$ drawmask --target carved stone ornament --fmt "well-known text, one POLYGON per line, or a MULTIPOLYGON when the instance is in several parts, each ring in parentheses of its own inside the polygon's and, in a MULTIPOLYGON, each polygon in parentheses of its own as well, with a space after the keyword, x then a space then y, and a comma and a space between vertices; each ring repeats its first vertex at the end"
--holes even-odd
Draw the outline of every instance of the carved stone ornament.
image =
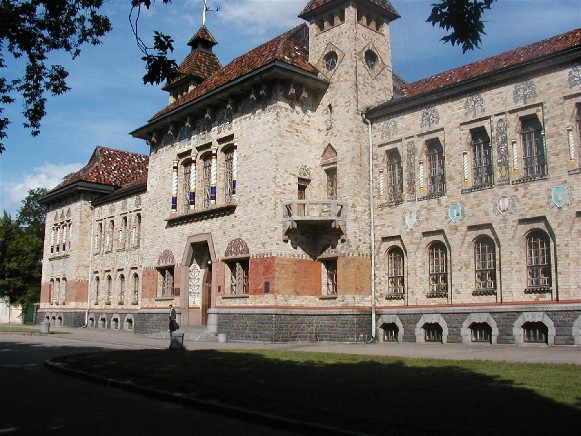
POLYGON ((513 92, 513 102, 516 104, 520 102, 526 104, 537 96, 537 89, 535 84, 532 80, 528 80, 517 84, 515 84, 513 92))
POLYGON ((383 124, 381 129, 382 131, 382 137, 384 138, 391 139, 394 135, 398 133, 398 127, 397 120, 395 119, 387 119, 383 124))
POLYGON ((569 187, 567 188, 563 186, 557 186, 549 191, 547 203, 550 208, 556 207, 560 209, 566 206, 570 206, 573 202, 572 189, 569 187))
POLYGON ((459 203, 454 202, 450 204, 448 208, 447 215, 448 222, 452 223, 456 223, 462 220, 464 216, 464 207, 459 203))
POLYGON ((159 266, 166 265, 175 265, 175 258, 173 254, 169 249, 165 249, 161 254, 158 259, 157 265, 159 266))
POLYGON ((311 179, 311 171, 308 167, 307 165, 302 165, 298 167, 299 177, 309 179, 311 179))
POLYGON ((419 212, 414 210, 412 211, 408 211, 404 213, 404 219, 403 217, 404 225, 408 228, 406 229, 411 230, 419 225, 419 212))
POLYGON ((229 243, 225 251, 225 257, 234 257, 249 256, 249 249, 247 244, 244 240, 240 238, 236 238, 229 243))
POLYGON ((465 101, 464 106, 464 111, 466 116, 470 115, 475 118, 479 113, 483 113, 485 110, 484 100, 479 92, 478 94, 473 94, 468 96, 465 101))
POLYGON ((569 87, 572 88, 576 86, 580 86, 581 84, 581 64, 576 64, 578 65, 573 66, 571 71, 569 72, 568 81, 569 87))
POLYGON ((437 108, 432 107, 428 107, 422 112, 421 119, 421 128, 427 127, 430 128, 434 126, 439 124, 440 118, 437 108))
POLYGON ((502 195, 498 200, 492 203, 492 212, 497 216, 504 216, 509 214, 511 215, 515 213, 516 207, 515 200, 510 196, 506 195, 502 195))

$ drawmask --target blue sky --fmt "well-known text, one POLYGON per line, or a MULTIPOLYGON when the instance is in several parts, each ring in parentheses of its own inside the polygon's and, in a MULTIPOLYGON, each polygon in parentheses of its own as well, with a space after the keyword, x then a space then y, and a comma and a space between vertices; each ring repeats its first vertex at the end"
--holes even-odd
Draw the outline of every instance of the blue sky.
MULTIPOLYGON (((50 58, 51 62, 64 65, 70 73, 68 81, 71 91, 59 97, 49 97, 40 135, 33 138, 23 126, 21 101, 11 105, 4 111, 12 122, 5 142, 6 150, 0 157, 0 210, 7 210, 14 217, 29 189, 40 187, 52 188, 61 181, 63 176, 84 166, 97 145, 148 154, 146 142, 131 138, 129 132, 145 124, 150 117, 167 104, 167 94, 158 87, 142 84, 144 66, 128 21, 130 0, 109 0, 102 11, 112 19, 114 30, 104 38, 102 46, 84 48, 80 57, 73 61, 68 55, 58 53, 50 58)), ((444 32, 425 22, 435 0, 390 0, 402 17, 391 24, 392 58, 395 72, 408 81, 416 80, 558 34, 581 27, 581 0, 498 0, 486 14, 486 32, 480 49, 464 54, 461 49, 440 42, 444 32)), ((209 0, 209 8, 221 7, 219 12, 208 12, 206 25, 218 42, 214 50, 223 65, 240 55, 302 22, 297 16, 308 0, 209 0)), ((187 41, 200 28, 202 16, 202 0, 175 0, 168 6, 158 0, 149 11, 141 14, 139 34, 149 44, 153 29, 172 35, 175 42, 175 57, 179 64, 189 51, 187 41)), ((4 75, 14 74, 14 65, 9 63, 4 75)))

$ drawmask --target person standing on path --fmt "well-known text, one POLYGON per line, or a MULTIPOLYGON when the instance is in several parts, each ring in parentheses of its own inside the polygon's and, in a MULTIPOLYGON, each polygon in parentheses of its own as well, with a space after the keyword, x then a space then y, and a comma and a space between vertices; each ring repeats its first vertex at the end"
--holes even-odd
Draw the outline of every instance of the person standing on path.
POLYGON ((177 330, 176 314, 176 310, 174 309, 172 304, 170 304, 169 307, 170 311, 169 312, 169 329, 170 333, 172 333, 177 330))

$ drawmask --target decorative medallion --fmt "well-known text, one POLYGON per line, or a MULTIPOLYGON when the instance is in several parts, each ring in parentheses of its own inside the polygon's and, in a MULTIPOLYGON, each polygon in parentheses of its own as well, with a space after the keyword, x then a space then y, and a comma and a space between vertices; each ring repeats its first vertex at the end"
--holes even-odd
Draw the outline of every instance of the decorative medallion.
POLYGON ((549 192, 547 203, 550 208, 556 207, 560 209, 566 206, 570 206, 573 202, 572 189, 561 186, 557 186, 552 189, 549 192))
POLYGON ((515 84, 513 92, 513 102, 516 104, 520 102, 527 104, 529 100, 534 99, 537 95, 537 91, 536 86, 532 80, 528 80, 517 84, 515 84))
POLYGON ((396 134, 398 133, 398 129, 397 120, 395 119, 388 119, 383 123, 382 128, 382 137, 390 139, 391 138, 396 134))
POLYGON ((456 223, 462 220, 464 216, 464 210, 463 206, 459 203, 451 203, 449 206, 448 210, 447 215, 448 222, 455 223, 456 223))
POLYGON ((581 64, 576 64, 578 65, 573 66, 571 71, 569 72, 568 83, 570 87, 571 88, 581 85, 581 64))
POLYGON ((415 145, 413 141, 409 141, 406 145, 406 174, 407 172, 406 181, 407 186, 406 188, 407 200, 414 200, 416 195, 415 165, 416 155, 416 150, 415 145))
POLYGON ((225 257, 232 257, 249 256, 249 249, 247 244, 244 240, 240 238, 236 238, 229 243, 225 251, 225 257))
POLYGON ((307 165, 302 165, 298 167, 299 177, 309 179, 311 179, 311 172, 307 165))
POLYGON ((422 112, 421 119, 421 128, 427 127, 430 128, 434 125, 439 124, 440 119, 438 110, 433 107, 428 107, 422 112))
POLYGON ((471 115, 472 117, 476 117, 478 113, 483 113, 485 110, 484 105, 484 101, 481 94, 472 94, 467 97, 464 104, 464 111, 466 116, 471 115))
POLYGON ((492 212, 497 216, 504 216, 508 214, 513 215, 516 209, 516 205, 515 201, 512 197, 507 195, 503 195, 496 201, 492 202, 492 212))
POLYGON ((415 211, 408 211, 404 213, 403 221, 408 230, 411 230, 419 225, 419 212, 414 210, 415 211))
POLYGON ((499 175, 498 182, 509 182, 509 171, 508 148, 508 136, 507 132, 508 128, 505 116, 497 119, 496 131, 497 153, 497 164, 499 175))
POLYGON ((161 254, 158 259, 157 265, 159 266, 166 265, 175 265, 175 258, 173 254, 169 249, 165 249, 161 254))

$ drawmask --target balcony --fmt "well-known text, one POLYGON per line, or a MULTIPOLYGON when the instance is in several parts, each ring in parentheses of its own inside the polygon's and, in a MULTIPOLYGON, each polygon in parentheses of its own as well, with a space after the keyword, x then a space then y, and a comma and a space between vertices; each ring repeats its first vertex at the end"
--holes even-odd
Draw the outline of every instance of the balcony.
POLYGON ((287 232, 292 229, 307 230, 317 227, 318 228, 336 229, 345 235, 346 225, 346 209, 345 204, 336 200, 294 200, 283 203, 283 219, 285 238, 287 240, 287 232))

